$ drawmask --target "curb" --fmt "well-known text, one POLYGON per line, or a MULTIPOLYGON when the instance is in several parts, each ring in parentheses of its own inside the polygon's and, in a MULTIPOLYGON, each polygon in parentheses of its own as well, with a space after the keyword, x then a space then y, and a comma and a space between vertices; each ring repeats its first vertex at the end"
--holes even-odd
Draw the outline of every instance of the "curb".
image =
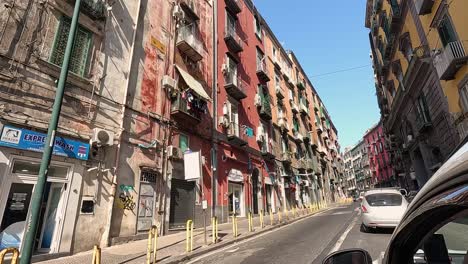
POLYGON ((242 236, 229 240, 218 243, 213 245, 203 246, 199 249, 191 253, 185 254, 178 256, 172 257, 174 258, 167 261, 162 261, 162 263, 169 264, 175 264, 185 262, 208 253, 212 251, 217 250, 236 243, 256 236, 279 228, 296 222, 300 220, 308 218, 320 213, 336 207, 337 206, 333 206, 328 208, 324 210, 317 211, 313 213, 290 220, 261 229, 258 231, 245 234, 247 235, 242 236))

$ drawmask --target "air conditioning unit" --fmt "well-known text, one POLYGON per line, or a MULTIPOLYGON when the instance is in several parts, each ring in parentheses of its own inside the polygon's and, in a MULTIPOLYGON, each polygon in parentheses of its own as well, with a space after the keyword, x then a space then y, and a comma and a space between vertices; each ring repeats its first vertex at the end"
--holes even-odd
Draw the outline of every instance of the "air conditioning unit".
POLYGON ((91 144, 96 144, 99 146, 109 146, 113 145, 114 141, 114 134, 113 132, 98 128, 94 128, 93 130, 93 134, 91 140, 91 144))
POLYGON ((183 158, 183 154, 180 148, 179 148, 175 146, 171 145, 167 147, 167 155, 169 158, 176 159, 181 159, 183 158))
POLYGON ((256 138, 258 142, 263 142, 265 137, 264 134, 264 130, 262 126, 258 126, 257 129, 257 133, 256 138))
POLYGON ((185 15, 184 11, 182 9, 179 5, 177 5, 174 7, 173 14, 174 17, 179 19, 180 20, 184 19, 185 15))
POLYGON ((162 84, 163 88, 170 90, 175 89, 176 85, 176 81, 169 76, 170 75, 164 75, 162 79, 162 84))
POLYGON ((261 99, 259 94, 256 94, 254 100, 255 107, 256 106, 258 107, 261 106, 261 99))

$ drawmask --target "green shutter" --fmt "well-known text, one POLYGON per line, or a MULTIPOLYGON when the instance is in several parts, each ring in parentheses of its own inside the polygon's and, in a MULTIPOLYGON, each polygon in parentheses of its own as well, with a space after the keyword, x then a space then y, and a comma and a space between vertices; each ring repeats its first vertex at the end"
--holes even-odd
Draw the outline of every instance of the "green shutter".
POLYGON ((184 152, 189 148, 188 136, 181 134, 179 136, 179 147, 183 153, 184 152))
MULTIPOLYGON (((92 35, 89 31, 80 26, 78 26, 75 38, 75 42, 73 47, 72 54, 70 59, 69 70, 70 71, 83 77, 86 71, 90 48, 92 35)), ((63 65, 62 64, 70 30, 71 19, 63 16, 59 23, 55 37, 55 41, 50 59, 50 62, 59 66, 63 65)))

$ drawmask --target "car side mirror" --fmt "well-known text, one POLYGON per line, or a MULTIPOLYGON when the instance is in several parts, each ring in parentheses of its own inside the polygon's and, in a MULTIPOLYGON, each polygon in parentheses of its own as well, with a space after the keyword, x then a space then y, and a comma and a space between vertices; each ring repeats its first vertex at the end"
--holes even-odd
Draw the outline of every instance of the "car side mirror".
POLYGON ((366 250, 362 249, 348 249, 346 250, 338 251, 331 254, 326 257, 322 264, 372 264, 372 259, 370 255, 366 250))
POLYGON ((408 192, 404 189, 400 189, 400 193, 404 196, 407 196, 408 194, 408 192))

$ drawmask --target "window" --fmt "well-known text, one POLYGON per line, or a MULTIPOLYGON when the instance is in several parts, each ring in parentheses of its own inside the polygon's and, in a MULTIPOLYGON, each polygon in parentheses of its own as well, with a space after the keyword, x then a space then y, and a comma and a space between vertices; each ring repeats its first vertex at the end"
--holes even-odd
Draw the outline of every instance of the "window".
POLYGON ((239 126, 238 103, 234 101, 228 103, 229 119, 230 126, 229 127, 231 130, 232 134, 239 136, 240 130, 239 126))
POLYGON ((294 101, 294 95, 295 97, 294 90, 292 88, 289 88, 289 100, 294 101))
POLYGON ((236 31, 236 20, 227 10, 226 12, 226 35, 234 36, 236 31))
POLYGON ((429 112, 425 98, 425 97, 422 93, 417 99, 417 105, 418 117, 422 119, 425 123, 429 123, 431 121, 430 117, 429 112))
POLYGON ((179 147, 183 153, 188 149, 189 149, 189 140, 188 136, 184 134, 180 134, 179 137, 179 147))
POLYGON ((276 58, 277 54, 277 52, 276 47, 272 46, 272 55, 274 59, 276 58))
POLYGON ((464 112, 468 112, 468 81, 460 88, 459 92, 461 104, 464 111, 464 112))
POLYGON ((299 130, 299 123, 297 118, 295 116, 293 119, 293 126, 296 132, 300 131, 299 130))
POLYGON ((288 143, 286 138, 282 137, 281 140, 281 148, 283 153, 289 152, 288 151, 288 143))
POLYGON ((258 70, 262 70, 266 72, 266 69, 264 63, 264 55, 262 51, 258 48, 257 47, 256 54, 257 68, 257 72, 258 70))
MULTIPOLYGON (((84 76, 86 72, 88 66, 87 65, 90 51, 92 35, 89 31, 79 25, 78 26, 75 38, 73 50, 71 55, 69 67, 69 71, 81 76, 84 76)), ((55 37, 53 48, 50 58, 50 62, 56 65, 61 66, 63 61, 66 47, 70 30, 71 20, 67 17, 62 17, 60 21, 56 32, 55 37)))
POLYGON ((399 83, 400 87, 403 91, 405 91, 404 82, 404 78, 402 70, 400 61, 399 60, 392 63, 392 70, 399 83))
POLYGON ((228 72, 225 74, 226 82, 226 83, 238 85, 237 82, 237 71, 238 67, 237 62, 233 59, 227 54, 226 56, 226 60, 228 68, 228 72))
POLYGON ((457 39, 453 25, 449 16, 446 14, 441 21, 438 27, 438 32, 442 43, 444 47, 448 44, 457 40, 457 39))
POLYGON ((402 196, 398 194, 386 193, 380 193, 376 194, 371 194, 364 197, 369 205, 369 206, 373 207, 380 206, 400 206, 402 203, 402 196))
POLYGON ((254 19, 254 26, 255 32, 258 38, 262 39, 262 31, 261 24, 258 18, 258 17, 255 16, 254 19))
POLYGON ((281 89, 280 84, 280 77, 278 73, 276 71, 275 73, 275 87, 276 87, 281 89))
POLYGON ((262 122, 261 123, 262 129, 264 132, 264 136, 265 140, 262 143, 261 148, 262 152, 269 152, 270 149, 269 144, 269 140, 270 128, 266 123, 262 122))
POLYGON ((413 50, 410 38, 409 32, 405 32, 400 39, 400 45, 399 43, 400 50, 403 54, 407 60, 409 62, 410 62, 413 55, 413 50))

